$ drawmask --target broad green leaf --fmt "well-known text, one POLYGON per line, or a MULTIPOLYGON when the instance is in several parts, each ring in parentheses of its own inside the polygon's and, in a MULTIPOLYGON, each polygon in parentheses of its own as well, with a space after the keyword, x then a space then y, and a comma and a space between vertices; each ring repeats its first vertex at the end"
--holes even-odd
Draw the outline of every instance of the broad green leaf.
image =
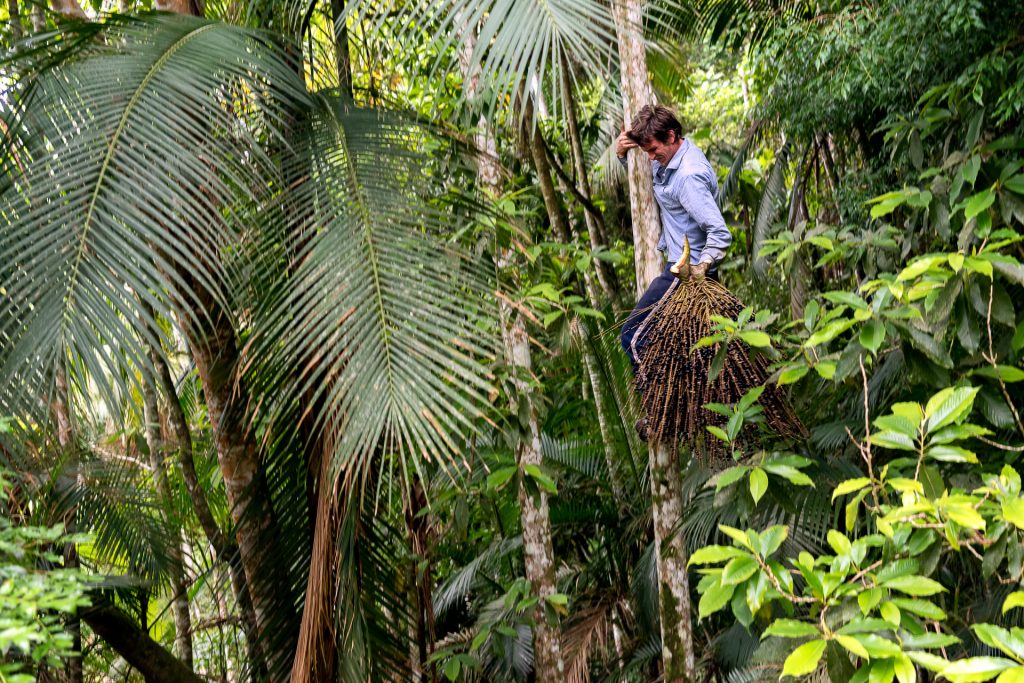
POLYGON ((811 335, 803 344, 804 347, 809 348, 831 341, 857 323, 854 319, 847 319, 842 319, 829 322, 825 327, 811 335))
POLYGON ((863 478, 858 478, 847 480, 838 485, 835 489, 832 496, 832 500, 840 496, 860 490, 870 485, 871 481, 868 477, 861 477, 863 478))
POLYGON ((760 348, 766 348, 771 346, 771 339, 769 335, 761 331, 751 330, 741 331, 739 335, 740 339, 750 346, 760 348))
POLYGON ((965 219, 969 220, 977 216, 992 205, 995 199, 995 192, 990 188, 973 195, 967 201, 964 209, 965 215, 965 219))
POLYGON ((937 673, 942 671, 950 663, 942 657, 926 652, 909 650, 904 653, 913 661, 924 668, 937 673))
POLYGON ((724 430, 719 427, 715 425, 707 425, 706 427, 707 431, 723 442, 729 443, 731 440, 728 435, 724 430))
POLYGON ((814 367, 815 371, 825 380, 831 380, 834 376, 836 368, 836 363, 825 361, 815 364, 814 367))
MULTIPOLYGON (((1018 528, 1024 528, 1024 498, 1009 498, 1001 502, 1002 516, 1009 522, 1018 528)), ((1003 610, 1006 611, 1005 605, 1003 610)))
POLYGON ((537 485, 551 495, 557 495, 557 488, 553 479, 542 471, 537 465, 529 464, 523 466, 524 472, 537 483, 537 485))
POLYGON ((744 477, 750 468, 746 465, 737 465, 723 472, 717 477, 716 484, 716 490, 720 490, 738 481, 744 477))
POLYGON ((744 551, 738 548, 731 546, 711 545, 699 549, 693 553, 689 560, 688 564, 712 564, 721 562, 746 555, 744 551))
POLYGON ((839 531, 835 530, 829 530, 827 534, 827 541, 834 551, 839 555, 847 555, 851 552, 852 545, 849 539, 839 531))
POLYGON ((720 580, 721 585, 725 586, 732 585, 736 585, 745 581, 758 571, 759 567, 758 563, 749 555, 742 555, 731 559, 724 567, 720 580))
POLYGON ((861 329, 859 337, 860 344, 866 349, 873 353, 877 352, 885 338, 885 324, 881 321, 876 319, 872 319, 865 322, 861 329))
POLYGON ((947 445, 936 445, 927 448, 925 453, 926 457, 942 462, 965 463, 978 463, 978 458, 974 452, 959 447, 947 445))
POLYGON ((774 525, 764 531, 761 535, 760 553, 762 557, 766 558, 773 554, 782 544, 788 538, 789 532, 788 527, 783 525, 774 525))
POLYGON ((901 616, 899 608, 891 602, 885 602, 879 608, 881 617, 887 622, 896 627, 900 626, 901 616))
POLYGON ((835 640, 846 649, 855 655, 863 659, 869 659, 869 655, 867 651, 861 643, 851 636, 837 634, 835 636, 835 640))
POLYGON ((960 642, 958 638, 949 634, 926 631, 918 634, 905 633, 902 639, 905 648, 918 649, 935 649, 949 646, 960 642))
POLYGON ((797 647, 785 660, 781 677, 790 676, 796 677, 810 674, 816 669, 828 643, 824 640, 814 640, 797 647))
POLYGON ((988 366, 974 371, 970 374, 1000 379, 1004 382, 1009 383, 1019 382, 1024 380, 1024 370, 1013 366, 999 365, 993 366, 988 366))
POLYGON ((747 535, 741 530, 725 525, 719 525, 718 528, 724 534, 728 536, 741 546, 753 552, 754 549, 747 535))
POLYGON ((764 470, 759 467, 755 467, 750 471, 749 490, 755 504, 756 505, 767 490, 768 486, 768 477, 764 470))
POLYGON ((777 384, 780 385, 785 385, 795 383, 806 375, 809 369, 807 365, 800 365, 798 366, 790 367, 780 373, 777 384))
POLYGON ((1010 594, 1007 597, 1004 601, 1002 608, 1002 613, 1004 614, 1013 608, 1024 607, 1024 592, 1018 591, 1010 594))
POLYGON ((493 471, 486 479, 486 484, 488 489, 493 490, 499 489, 511 479, 516 473, 518 468, 515 466, 510 466, 493 471))
POLYGON ((916 670, 912 661, 905 654, 898 657, 894 658, 893 663, 897 679, 901 683, 916 683, 917 679, 916 670))
POLYGON ((987 681, 995 677, 1000 673, 1006 670, 1018 666, 1014 661, 995 657, 973 657, 966 659, 955 661, 942 670, 942 675, 953 683, 973 683, 987 681))
POLYGON ((917 449, 913 439, 904 434, 888 430, 872 433, 869 438, 869 442, 873 445, 899 450, 916 451, 917 449))
POLYGON ((803 638, 807 637, 820 636, 820 632, 815 625, 808 623, 790 619, 777 619, 765 630, 761 637, 765 638, 770 636, 774 636, 786 638, 803 638))
POLYGON ((1019 636, 1020 630, 1015 628, 1016 634, 991 624, 982 623, 972 625, 971 628, 980 641, 989 646, 999 650, 1008 656, 1017 659, 1024 659, 1024 640, 1019 636))
POLYGON ((1007 671, 1002 672, 996 680, 996 683, 1024 683, 1024 666, 1017 666, 1016 668, 1005 670, 1007 671))
MULTIPOLYGON (((901 652, 900 646, 896 643, 873 633, 866 633, 853 636, 862 644, 869 654, 870 658, 881 658, 898 656, 901 652)), ((883 622, 886 630, 891 630, 891 626, 887 622, 883 622)))
POLYGON ((933 396, 928 402, 925 408, 925 414, 927 418, 927 431, 931 432, 958 421, 967 415, 972 409, 974 399, 980 389, 972 387, 964 387, 954 388, 950 387, 942 390, 933 396))
POLYGON ((937 606, 928 601, 909 598, 893 598, 892 602, 904 611, 912 613, 930 620, 940 621, 946 618, 945 612, 937 606))
POLYGON ((458 679, 461 668, 461 662, 457 657, 453 657, 445 664, 444 673, 448 680, 453 682, 458 679))
POLYGON ((929 578, 921 576, 899 576, 882 582, 883 586, 915 597, 928 596, 947 590, 939 583, 929 578))
POLYGON ((791 466, 770 461, 762 462, 762 466, 765 471, 785 479, 796 485, 803 486, 814 486, 813 480, 808 476, 799 470, 791 466))
POLYGON ((884 596, 884 589, 878 587, 874 587, 863 591, 857 595, 858 604, 862 613, 866 615, 879 603, 884 596))
POLYGON ((735 587, 734 585, 724 585, 716 581, 701 597, 698 607, 698 618, 701 619, 720 610, 727 605, 732 597, 735 587))

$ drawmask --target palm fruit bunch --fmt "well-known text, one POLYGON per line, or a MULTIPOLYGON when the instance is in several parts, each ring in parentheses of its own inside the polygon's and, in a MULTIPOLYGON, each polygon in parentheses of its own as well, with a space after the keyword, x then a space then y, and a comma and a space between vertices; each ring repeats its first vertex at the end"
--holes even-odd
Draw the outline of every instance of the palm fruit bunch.
POLYGON ((689 278, 689 246, 687 242, 682 259, 671 269, 679 278, 656 305, 638 333, 642 335, 638 358, 637 386, 646 415, 649 440, 673 444, 681 437, 697 452, 713 457, 721 455, 725 444, 707 432, 707 425, 723 425, 725 417, 704 407, 708 403, 735 404, 750 389, 764 385, 765 389, 758 400, 768 427, 781 436, 799 438, 806 435, 805 429, 789 407, 780 389, 767 381, 770 374, 768 358, 739 341, 729 342, 722 369, 711 379, 712 363, 721 345, 696 346, 700 340, 713 334, 713 315, 735 319, 744 307, 741 301, 717 281, 707 277, 689 278))

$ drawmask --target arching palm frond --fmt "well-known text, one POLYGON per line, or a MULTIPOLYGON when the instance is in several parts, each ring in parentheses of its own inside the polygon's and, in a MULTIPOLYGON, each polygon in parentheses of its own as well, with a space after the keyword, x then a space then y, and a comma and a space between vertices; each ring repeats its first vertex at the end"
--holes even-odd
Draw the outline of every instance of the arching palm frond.
POLYGON ((754 272, 761 278, 765 277, 767 266, 764 259, 758 256, 769 234, 783 203, 787 197, 786 176, 790 161, 791 144, 787 142, 780 148, 775 157, 775 161, 769 174, 759 205, 753 228, 752 238, 754 259, 754 272))
POLYGON ((437 3, 420 0, 409 5, 393 1, 351 3, 348 11, 374 30, 397 31, 396 44, 408 43, 425 32, 433 43, 427 53, 439 55, 433 67, 437 72, 478 74, 479 85, 468 89, 481 98, 480 107, 489 112, 508 112, 508 103, 523 96, 522 106, 531 101, 539 110, 546 106, 557 108, 562 101, 562 89, 574 79, 572 73, 563 75, 563 70, 574 65, 590 76, 606 74, 618 58, 615 37, 615 26, 607 4, 594 0, 461 0, 450 3, 437 3), (468 39, 473 48, 463 55, 464 64, 450 58, 464 50, 468 39), (391 20, 396 11, 402 18, 401 28, 397 30, 391 20))
POLYGON ((397 467, 401 483, 408 483, 408 467, 417 468, 424 457, 448 468, 460 456, 456 434, 467 432, 485 412, 490 384, 484 362, 495 354, 491 337, 480 332, 491 324, 488 273, 483 264, 470 262, 446 236, 460 219, 443 201, 446 189, 427 151, 429 144, 443 154, 443 146, 425 129, 372 110, 360 110, 340 99, 324 99, 310 117, 307 131, 295 142, 301 150, 297 182, 285 200, 304 210, 290 214, 291 266, 283 271, 255 318, 255 334, 248 352, 256 383, 268 398, 267 415, 284 415, 297 403, 322 435, 338 472, 343 473, 349 491, 361 492, 372 467, 379 465, 384 486, 397 467), (376 457, 398 454, 398 460, 376 457))
POLYGON ((0 288, 4 293, 0 324, 0 405, 5 413, 38 415, 40 406, 35 397, 47 393, 55 367, 70 353, 100 388, 112 409, 118 404, 113 388, 133 383, 136 373, 119 371, 126 365, 148 366, 144 340, 159 349, 151 331, 159 328, 147 309, 169 318, 167 299, 181 303, 180 310, 198 317, 206 313, 193 307, 199 288, 225 303, 231 299, 232 275, 221 256, 236 243, 239 229, 232 212, 240 197, 256 202, 273 171, 256 138, 275 136, 283 108, 302 101, 305 88, 278 53, 254 32, 186 17, 164 16, 111 25, 77 55, 30 78, 4 111, 10 132, 4 147, 7 177, 0 200, 0 288))

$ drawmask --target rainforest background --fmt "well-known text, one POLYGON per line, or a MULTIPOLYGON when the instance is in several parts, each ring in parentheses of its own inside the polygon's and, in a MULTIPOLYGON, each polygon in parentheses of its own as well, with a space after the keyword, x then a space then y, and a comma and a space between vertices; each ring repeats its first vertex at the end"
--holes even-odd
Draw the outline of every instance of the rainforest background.
POLYGON ((1024 437, 1024 123, 1024 5, 986 0, 652 0, 411 0, 90 2, 5 0, 0 82, 0 681, 767 681, 787 677, 840 681, 1024 681, 1024 507, 1020 476, 1024 437), (750 307, 737 320, 719 319, 708 345, 765 354, 810 438, 783 440, 764 430, 754 391, 736 405, 711 407, 722 419, 699 443, 648 449, 632 431, 637 411, 617 331, 657 263, 657 221, 644 206, 642 156, 622 169, 612 151, 624 114, 654 100, 672 107, 719 173, 722 209, 735 238, 721 280, 750 307))

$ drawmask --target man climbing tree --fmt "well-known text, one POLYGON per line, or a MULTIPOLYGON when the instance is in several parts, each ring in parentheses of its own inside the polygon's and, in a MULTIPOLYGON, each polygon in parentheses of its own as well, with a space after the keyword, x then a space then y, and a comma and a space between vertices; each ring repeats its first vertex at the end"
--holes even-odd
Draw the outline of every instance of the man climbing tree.
MULTIPOLYGON (((665 295, 674 277, 687 278, 717 277, 717 267, 731 243, 732 238, 716 202, 718 187, 716 175, 703 152, 690 141, 683 138, 681 124, 669 108, 659 105, 646 105, 638 112, 629 131, 623 130, 616 142, 616 154, 623 165, 628 150, 639 147, 651 160, 654 197, 660 209, 662 229, 658 250, 667 253, 668 261, 662 273, 650 283, 623 327, 621 342, 636 371, 638 352, 641 348, 644 323, 654 305, 665 295), (673 275, 669 268, 681 258, 686 239, 690 245, 690 268, 673 275)), ((641 417, 636 426, 642 440, 647 438, 646 419, 641 417)))

